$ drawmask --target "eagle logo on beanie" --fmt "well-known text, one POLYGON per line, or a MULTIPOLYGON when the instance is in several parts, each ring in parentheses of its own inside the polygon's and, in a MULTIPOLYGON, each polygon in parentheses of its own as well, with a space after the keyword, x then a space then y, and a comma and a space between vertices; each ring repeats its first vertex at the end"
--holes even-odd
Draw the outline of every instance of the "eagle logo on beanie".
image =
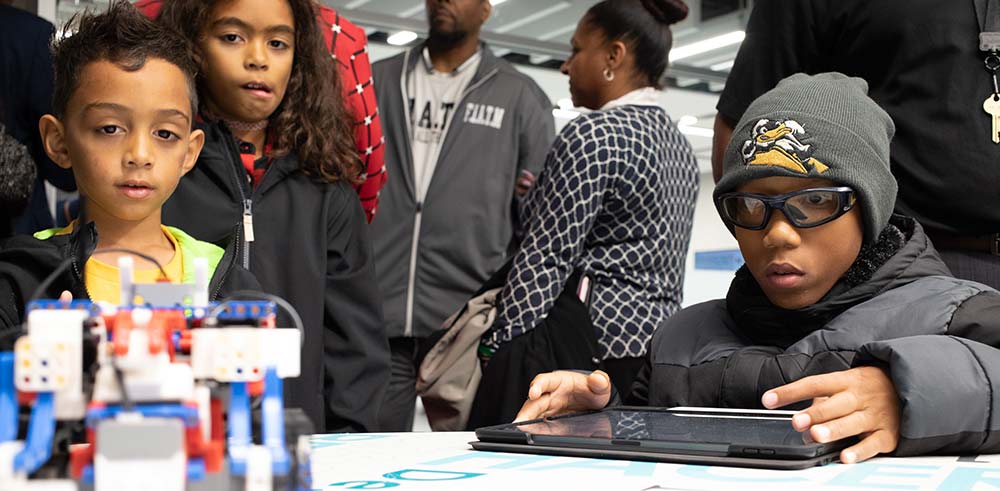
POLYGON ((829 167, 813 157, 814 146, 810 144, 802 144, 801 138, 808 136, 804 128, 797 122, 793 120, 777 120, 761 119, 756 124, 751 133, 751 138, 745 142, 742 148, 742 157, 746 166, 778 166, 800 174, 809 175, 813 170, 817 174, 822 174, 827 171, 829 167))

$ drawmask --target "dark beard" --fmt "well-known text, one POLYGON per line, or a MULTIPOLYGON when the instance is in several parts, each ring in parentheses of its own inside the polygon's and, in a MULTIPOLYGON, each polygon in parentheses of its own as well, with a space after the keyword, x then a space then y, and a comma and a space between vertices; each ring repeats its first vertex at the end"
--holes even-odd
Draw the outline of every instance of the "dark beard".
POLYGON ((427 43, 430 48, 436 50, 446 51, 464 41, 468 38, 469 33, 465 31, 455 31, 447 32, 438 30, 432 23, 430 27, 429 35, 427 43))

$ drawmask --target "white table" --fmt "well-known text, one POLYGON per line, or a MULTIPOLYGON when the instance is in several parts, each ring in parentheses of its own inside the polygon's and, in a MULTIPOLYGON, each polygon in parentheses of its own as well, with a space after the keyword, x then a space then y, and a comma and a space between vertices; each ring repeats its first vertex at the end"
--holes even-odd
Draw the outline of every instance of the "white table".
POLYGON ((800 490, 864 490, 975 491, 1000 490, 1000 455, 961 457, 881 458, 852 466, 836 464, 799 471, 779 471, 591 459, 483 452, 473 451, 468 442, 476 439, 471 432, 449 433, 409 433, 318 435, 313 437, 313 490, 374 489, 410 490, 527 491, 544 489, 582 491, 756 490, 765 491, 800 490))

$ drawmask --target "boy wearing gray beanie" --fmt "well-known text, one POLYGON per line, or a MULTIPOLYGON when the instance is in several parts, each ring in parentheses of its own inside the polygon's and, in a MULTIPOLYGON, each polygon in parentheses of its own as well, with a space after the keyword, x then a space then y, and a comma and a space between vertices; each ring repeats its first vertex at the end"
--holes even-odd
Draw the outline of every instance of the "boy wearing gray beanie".
POLYGON ((891 213, 897 186, 889 171, 889 144, 895 130, 891 119, 868 96, 864 80, 830 74, 791 76, 754 102, 737 125, 725 157, 724 174, 714 194, 718 212, 737 239, 746 264, 736 274, 726 298, 692 306, 673 315, 654 334, 646 361, 630 394, 619 398, 604 373, 553 372, 536 377, 518 419, 522 420, 625 403, 630 405, 770 408, 813 403, 793 417, 793 426, 821 443, 856 436, 860 440, 840 453, 841 462, 854 463, 889 451, 901 456, 934 453, 995 453, 1000 451, 1000 399, 990 396, 1000 390, 1000 317, 1000 293, 984 285, 953 278, 917 222, 891 213))

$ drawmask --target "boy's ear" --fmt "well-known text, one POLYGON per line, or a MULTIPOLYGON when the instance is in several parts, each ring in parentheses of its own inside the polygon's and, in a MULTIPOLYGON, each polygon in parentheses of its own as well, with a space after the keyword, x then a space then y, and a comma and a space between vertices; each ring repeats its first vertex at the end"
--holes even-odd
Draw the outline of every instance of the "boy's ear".
POLYGON ((194 166, 205 143, 205 135, 203 131, 199 129, 195 129, 190 134, 188 140, 188 147, 182 169, 182 175, 183 175, 190 171, 194 166))
POLYGON ((61 121, 51 114, 45 114, 39 121, 39 129, 44 149, 46 153, 52 161, 62 168, 67 169, 71 168, 71 164, 66 143, 65 128, 61 121))

